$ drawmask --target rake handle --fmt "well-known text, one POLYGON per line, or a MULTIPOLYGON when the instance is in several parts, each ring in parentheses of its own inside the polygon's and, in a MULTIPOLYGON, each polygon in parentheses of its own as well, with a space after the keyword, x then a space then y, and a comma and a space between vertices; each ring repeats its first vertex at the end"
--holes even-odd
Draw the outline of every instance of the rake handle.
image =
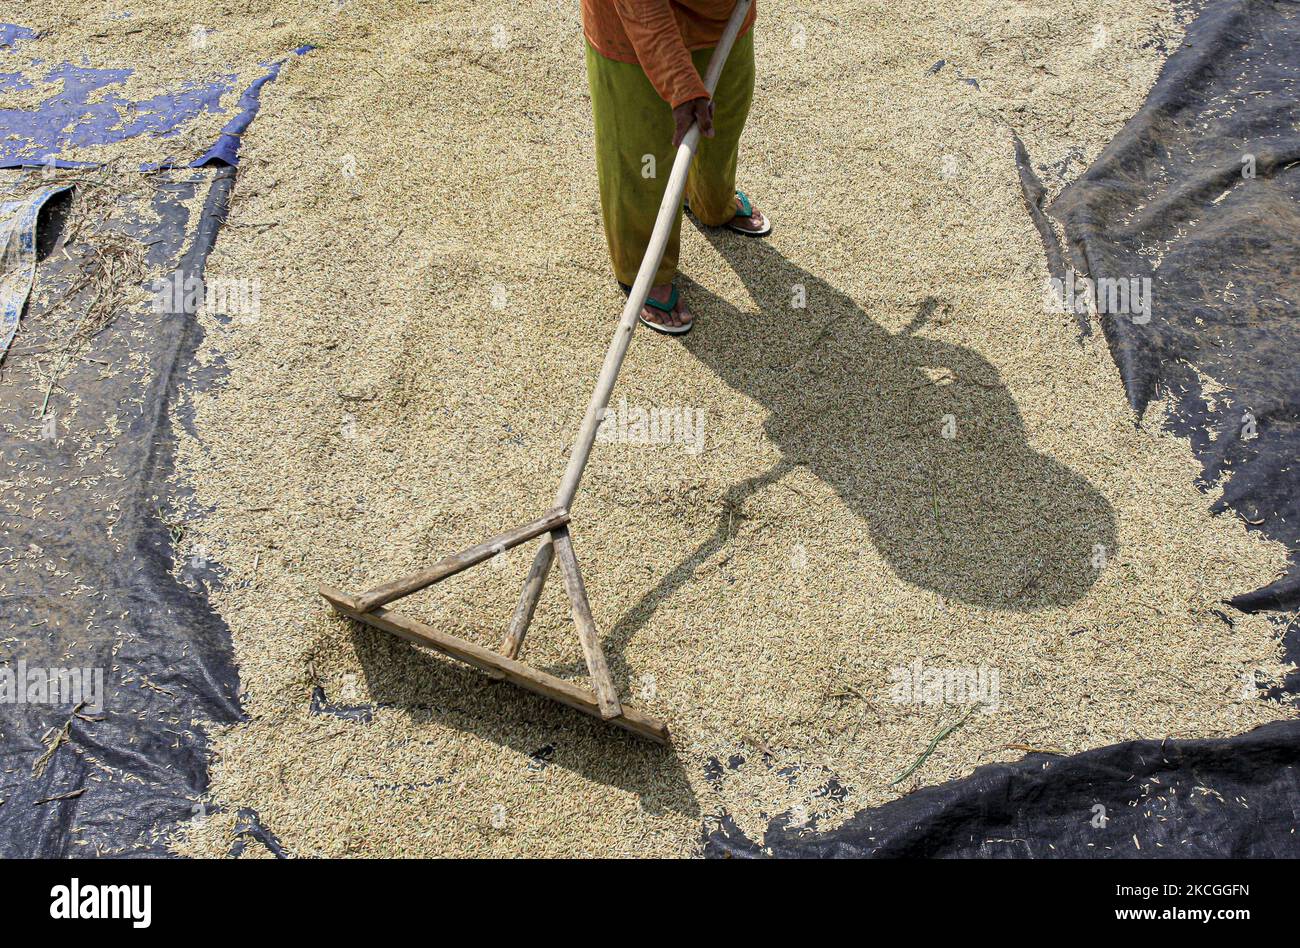
MULTIPOLYGON (((681 205, 689 168, 700 139, 699 123, 693 122, 678 148, 648 245, 605 359, 553 505, 567 510, 575 497, 601 421, 636 326, 638 316, 647 298, 681 205)), ((554 549, 551 537, 547 535, 539 546, 501 648, 502 653, 513 659, 518 654, 554 560, 554 549)), ((723 67, 754 0, 738 0, 710 59, 703 84, 711 97, 715 92, 723 67)))
MULTIPOLYGON (((680 209, 689 168, 700 139, 699 124, 693 122, 678 149, 648 245, 605 359, 555 500, 554 507, 569 508, 576 493, 601 421, 636 326, 638 316, 647 298, 680 209)), ((711 56, 704 78, 704 85, 710 96, 715 92, 721 72, 753 0, 738 0, 721 37, 711 56)))

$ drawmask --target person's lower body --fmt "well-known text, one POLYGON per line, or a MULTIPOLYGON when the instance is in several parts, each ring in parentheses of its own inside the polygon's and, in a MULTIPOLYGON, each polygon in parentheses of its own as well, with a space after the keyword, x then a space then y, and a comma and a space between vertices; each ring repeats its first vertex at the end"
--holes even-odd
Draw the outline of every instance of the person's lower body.
MULTIPOLYGON (((616 279, 626 288, 634 282, 651 235, 675 153, 672 143, 674 124, 670 106, 660 98, 639 64, 614 61, 603 56, 587 43, 586 59, 595 133, 595 146, 603 222, 616 279)), ((739 143, 752 99, 755 75, 753 29, 737 39, 719 79, 714 98, 714 137, 701 139, 687 181, 686 200, 694 217, 705 226, 730 226, 743 232, 766 233, 768 221, 735 189, 739 143)), ((673 283, 677 272, 681 221, 680 209, 641 319, 654 328, 678 334, 690 328, 690 317, 673 283)), ((704 75, 712 49, 692 53, 697 70, 704 75)))

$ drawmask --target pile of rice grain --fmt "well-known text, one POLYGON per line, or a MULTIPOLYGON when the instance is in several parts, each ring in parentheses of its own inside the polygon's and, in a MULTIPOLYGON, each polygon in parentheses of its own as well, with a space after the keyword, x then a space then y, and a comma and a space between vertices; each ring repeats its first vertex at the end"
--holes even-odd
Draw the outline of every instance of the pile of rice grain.
MULTIPOLYGON (((512 2, 491 22, 466 18, 452 3, 350 1, 303 11, 285 2, 227 8, 218 28, 251 41, 269 20, 318 45, 263 91, 261 113, 244 142, 238 188, 208 276, 258 281, 261 311, 205 319, 203 358, 226 366, 224 384, 193 399, 196 436, 182 435, 180 474, 211 512, 186 530, 224 564, 230 580, 211 596, 233 631, 249 722, 214 732, 213 813, 175 839, 181 854, 228 853, 237 810, 250 806, 293 855, 670 855, 696 852, 704 825, 722 811, 757 838, 776 814, 816 814, 823 830, 854 811, 1041 746, 1071 753, 1131 738, 1229 736, 1283 715, 1242 687, 1243 676, 1276 677, 1281 662, 1274 628, 1262 617, 1219 618, 1224 596, 1268 582, 1285 557, 1230 517, 1211 518, 1188 445, 1163 431, 1155 410, 1138 429, 1099 335, 1080 344, 1072 316, 1045 311, 1043 251, 1022 203, 1010 139, 1018 131, 1053 191, 1087 165, 1140 103, 1180 32, 1164 2, 971 2, 762 4, 757 29, 759 83, 741 162, 741 185, 776 222, 767 242, 684 229, 682 263, 699 326, 685 342, 638 335, 615 393, 632 408, 691 412, 703 444, 600 444, 575 507, 574 535, 596 617, 624 696, 670 722, 675 745, 662 749, 333 614, 315 592, 320 580, 357 591, 534 516, 549 504, 620 307, 600 231, 580 28, 574 4, 512 2), (993 706, 901 700, 898 682, 919 668, 998 676, 993 706), (937 733, 963 722, 903 781, 937 733)), ((526 546, 401 605, 441 629, 494 646, 507 622, 532 549, 526 546)), ((582 662, 558 582, 548 588, 523 657, 544 670, 581 679, 582 662)), ((177 31, 195 10, 174 4, 177 31)))

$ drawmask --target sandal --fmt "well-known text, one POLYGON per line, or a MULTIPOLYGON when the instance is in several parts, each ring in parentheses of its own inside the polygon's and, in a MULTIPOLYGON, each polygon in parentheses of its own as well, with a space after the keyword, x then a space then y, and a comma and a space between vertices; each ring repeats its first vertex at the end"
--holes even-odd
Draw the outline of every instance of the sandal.
MULTIPOLYGON (((770 219, 760 213, 763 222, 761 228, 757 229, 745 227, 736 223, 734 219, 725 225, 729 229, 744 236, 758 237, 767 235, 771 230, 771 224, 770 219)), ((736 196, 739 202, 739 209, 735 217, 753 218, 754 209, 748 197, 742 191, 736 190, 736 196)))
MULTIPOLYGON (((771 232, 771 220, 762 214, 763 226, 759 229, 745 227, 735 222, 736 217, 753 218, 754 210, 752 203, 744 192, 737 190, 735 195, 739 203, 737 211, 732 220, 727 222, 723 226, 730 230, 746 236, 759 237, 764 236, 771 232)), ((687 201, 684 205, 686 211, 694 216, 687 201)))
MULTIPOLYGON (((644 315, 638 314, 638 318, 642 324, 657 332, 670 335, 683 335, 689 332, 693 326, 694 319, 680 326, 670 326, 645 319, 644 315)), ((680 296, 678 288, 674 283, 668 301, 659 301, 648 295, 644 305, 669 314, 675 311, 680 296)))

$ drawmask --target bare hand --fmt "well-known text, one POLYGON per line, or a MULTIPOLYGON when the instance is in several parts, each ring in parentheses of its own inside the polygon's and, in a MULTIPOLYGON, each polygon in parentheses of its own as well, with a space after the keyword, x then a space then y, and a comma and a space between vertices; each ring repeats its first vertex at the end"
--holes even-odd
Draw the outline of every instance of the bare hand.
POLYGON ((689 101, 673 109, 675 128, 672 147, 677 148, 681 143, 693 122, 698 121, 701 133, 705 137, 712 138, 714 134, 713 121, 713 100, 706 98, 699 98, 689 101))

